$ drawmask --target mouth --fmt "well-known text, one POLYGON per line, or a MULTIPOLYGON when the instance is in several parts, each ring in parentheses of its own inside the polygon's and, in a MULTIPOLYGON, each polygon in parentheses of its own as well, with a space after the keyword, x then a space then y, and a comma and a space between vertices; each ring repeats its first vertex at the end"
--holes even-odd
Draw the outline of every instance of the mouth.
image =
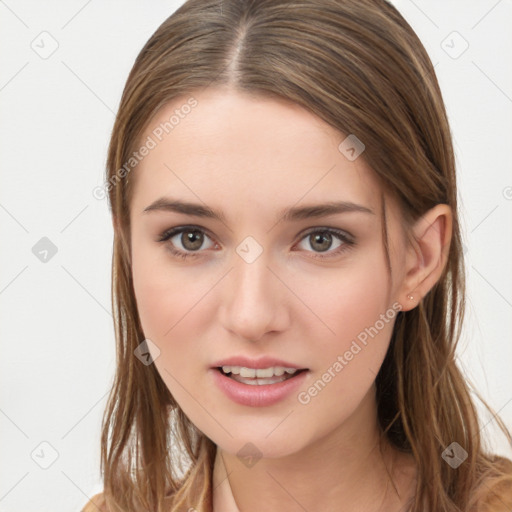
POLYGON ((276 384, 293 379, 302 373, 308 371, 308 369, 300 369, 288 367, 276 366, 265 368, 251 368, 240 366, 223 366, 215 368, 220 374, 240 383, 255 386, 260 386, 276 384))

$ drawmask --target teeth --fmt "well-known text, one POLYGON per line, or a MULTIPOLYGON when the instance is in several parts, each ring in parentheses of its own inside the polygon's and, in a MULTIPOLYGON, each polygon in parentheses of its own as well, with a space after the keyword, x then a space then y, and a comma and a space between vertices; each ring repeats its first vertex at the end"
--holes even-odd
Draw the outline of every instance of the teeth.
POLYGON ((285 372, 290 375, 296 373, 298 370, 294 368, 278 367, 271 367, 263 369, 258 369, 236 366, 223 366, 222 371, 226 374, 231 373, 235 375, 239 375, 245 378, 269 378, 275 376, 282 376, 285 372))

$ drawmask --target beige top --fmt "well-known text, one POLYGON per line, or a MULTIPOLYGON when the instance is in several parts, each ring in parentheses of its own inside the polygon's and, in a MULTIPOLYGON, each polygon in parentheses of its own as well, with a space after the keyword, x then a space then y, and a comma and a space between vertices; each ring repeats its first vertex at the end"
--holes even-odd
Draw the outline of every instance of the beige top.
MULTIPOLYGON (((240 512, 235 502, 231 489, 224 464, 219 454, 219 450, 217 450, 214 466, 213 475, 213 511, 221 509, 220 503, 223 503, 222 512, 240 512)), ((93 496, 80 512, 107 512, 105 500, 102 492, 93 496)))
MULTIPOLYGON (((214 464, 213 477, 213 511, 232 512, 240 512, 235 502, 231 489, 224 464, 217 449, 217 453, 214 464), (220 505, 222 502, 222 509, 220 505)), ((508 482, 504 481, 500 484, 493 486, 486 486, 488 491, 485 502, 478 510, 478 512, 512 512, 512 485, 508 482)), ((108 512, 102 492, 93 496, 80 512, 108 512)))
POLYGON ((107 512, 104 497, 102 492, 98 494, 94 495, 81 511, 82 512, 107 512))

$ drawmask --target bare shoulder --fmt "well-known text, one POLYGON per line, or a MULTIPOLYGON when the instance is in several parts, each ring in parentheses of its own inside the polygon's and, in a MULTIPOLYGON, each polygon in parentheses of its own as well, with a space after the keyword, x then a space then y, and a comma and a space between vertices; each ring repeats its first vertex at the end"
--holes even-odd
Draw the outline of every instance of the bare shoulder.
POLYGON ((104 495, 103 493, 98 493, 92 497, 86 505, 82 508, 81 512, 107 512, 106 507, 104 495))

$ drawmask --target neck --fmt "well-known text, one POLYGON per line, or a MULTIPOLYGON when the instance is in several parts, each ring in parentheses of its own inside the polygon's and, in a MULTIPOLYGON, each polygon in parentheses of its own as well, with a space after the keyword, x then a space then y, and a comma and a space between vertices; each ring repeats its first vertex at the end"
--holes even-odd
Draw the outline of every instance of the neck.
POLYGON ((260 459, 252 467, 246 467, 235 454, 227 453, 218 446, 213 477, 214 512, 253 512, 255 504, 265 504, 265 510, 276 511, 302 512, 308 510, 339 511, 342 503, 344 512, 353 512, 363 510, 370 512, 384 512, 397 510, 407 502, 403 489, 397 489, 391 478, 398 453, 385 442, 381 443, 373 394, 369 394, 358 410, 357 415, 353 415, 336 430, 299 451, 285 457, 260 459))

